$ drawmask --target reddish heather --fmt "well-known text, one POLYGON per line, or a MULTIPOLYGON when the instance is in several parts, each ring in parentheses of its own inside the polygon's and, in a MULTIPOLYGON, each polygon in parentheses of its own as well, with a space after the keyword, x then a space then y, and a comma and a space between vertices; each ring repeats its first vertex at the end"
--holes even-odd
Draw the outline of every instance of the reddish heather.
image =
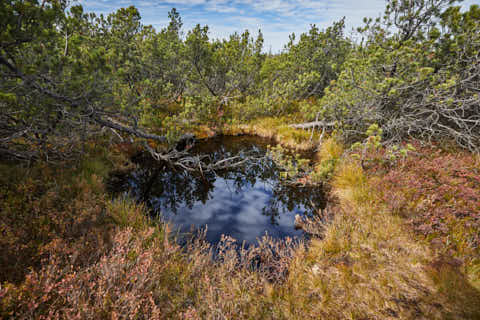
MULTIPOLYGON (((391 211, 405 217, 417 233, 423 235, 435 245, 440 248, 452 249, 463 254, 471 253, 478 250, 480 246, 480 186, 480 160, 470 153, 461 151, 457 152, 447 152, 434 148, 418 148, 418 153, 408 157, 382 175, 377 187, 379 192, 391 211)), ((371 171, 376 171, 380 167, 374 167, 371 171)))

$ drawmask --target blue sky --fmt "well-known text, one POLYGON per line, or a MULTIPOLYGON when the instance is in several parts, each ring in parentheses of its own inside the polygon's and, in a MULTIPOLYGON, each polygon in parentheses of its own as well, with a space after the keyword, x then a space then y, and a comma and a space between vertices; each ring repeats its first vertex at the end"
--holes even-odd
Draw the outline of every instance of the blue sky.
MULTIPOLYGON (((322 29, 327 27, 344 16, 346 17, 347 32, 353 28, 361 25, 363 17, 378 17, 383 11, 386 0, 175 0, 138 0, 134 1, 122 0, 78 0, 87 11, 107 14, 119 8, 133 5, 138 8, 142 16, 142 24, 152 24, 156 29, 160 29, 168 24, 168 12, 173 7, 177 8, 182 17, 185 30, 189 30, 198 23, 202 25, 209 25, 211 38, 223 38, 236 31, 241 32, 247 28, 255 34, 261 28, 265 38, 265 51, 279 52, 288 41, 288 36, 294 32, 298 35, 309 30, 310 24, 315 24, 322 29)), ((462 3, 464 7, 475 3, 480 5, 480 0, 468 0, 462 3)))

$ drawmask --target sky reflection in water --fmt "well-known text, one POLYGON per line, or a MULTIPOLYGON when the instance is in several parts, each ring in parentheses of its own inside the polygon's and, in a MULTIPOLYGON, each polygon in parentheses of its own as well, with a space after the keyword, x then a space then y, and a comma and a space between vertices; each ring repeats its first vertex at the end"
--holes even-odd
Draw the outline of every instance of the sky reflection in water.
MULTIPOLYGON (((274 238, 301 237, 302 231, 294 229, 294 218, 295 214, 308 215, 313 214, 314 208, 323 208, 325 204, 323 192, 317 188, 310 188, 286 186, 278 181, 279 171, 271 160, 267 158, 236 169, 208 174, 204 177, 180 171, 165 170, 156 165, 141 165, 139 169, 129 174, 123 187, 119 191, 128 192, 139 200, 144 202, 152 210, 152 214, 158 214, 178 228, 181 233, 207 226, 206 238, 210 243, 217 244, 223 234, 233 237, 240 243, 244 241, 248 245, 256 244, 257 240, 266 234, 274 238)), ((210 154, 215 160, 252 151, 260 155, 265 155, 268 141, 251 137, 224 137, 198 143, 194 150, 195 153, 210 154)))

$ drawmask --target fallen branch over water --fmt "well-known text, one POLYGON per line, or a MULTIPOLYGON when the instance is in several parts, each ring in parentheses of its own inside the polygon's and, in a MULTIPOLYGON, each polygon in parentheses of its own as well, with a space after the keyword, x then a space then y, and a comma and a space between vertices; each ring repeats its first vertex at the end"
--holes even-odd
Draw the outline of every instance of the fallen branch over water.
POLYGON ((289 125, 289 127, 297 129, 308 129, 318 127, 322 128, 329 127, 333 127, 335 126, 335 122, 316 121, 312 121, 314 122, 310 122, 301 124, 295 124, 289 125))
POLYGON ((252 162, 258 162, 266 158, 263 156, 258 156, 245 154, 226 158, 214 161, 209 155, 191 155, 187 150, 179 151, 175 149, 165 153, 157 152, 146 143, 143 144, 155 160, 160 161, 164 161, 175 167, 179 167, 187 171, 192 172, 198 171, 201 173, 211 172, 217 170, 223 170, 235 168, 252 162))

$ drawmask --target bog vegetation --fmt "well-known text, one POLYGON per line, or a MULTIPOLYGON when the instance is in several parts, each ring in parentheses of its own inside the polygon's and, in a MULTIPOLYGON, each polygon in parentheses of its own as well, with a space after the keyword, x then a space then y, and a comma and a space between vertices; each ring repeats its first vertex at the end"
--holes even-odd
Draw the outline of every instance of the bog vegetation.
POLYGON ((0 9, 0 317, 20 319, 80 318, 199 319, 269 318, 276 319, 480 319, 480 6, 462 9, 456 0, 387 0, 384 13, 377 19, 366 18, 352 39, 347 36, 344 18, 322 31, 314 25, 298 37, 292 34, 282 53, 264 53, 262 31, 235 33, 224 39, 210 39, 208 25, 184 30, 180 14, 174 8, 169 12, 170 24, 159 30, 143 24, 136 7, 123 8, 106 16, 84 12, 83 7, 64 0, 3 0, 0 9), (302 244, 264 238, 256 249, 237 251, 234 239, 223 239, 216 260, 211 257, 212 248, 200 238, 194 238, 185 246, 178 245, 169 225, 146 217, 145 208, 131 200, 110 200, 103 182, 111 170, 126 170, 133 165, 129 158, 141 149, 174 164, 189 156, 173 147, 186 132, 203 138, 215 134, 254 134, 274 138, 285 148, 317 150, 317 163, 307 169, 297 168, 280 147, 273 150, 290 178, 307 171, 300 183, 329 183, 331 204, 315 219, 304 222, 316 237, 302 244))

